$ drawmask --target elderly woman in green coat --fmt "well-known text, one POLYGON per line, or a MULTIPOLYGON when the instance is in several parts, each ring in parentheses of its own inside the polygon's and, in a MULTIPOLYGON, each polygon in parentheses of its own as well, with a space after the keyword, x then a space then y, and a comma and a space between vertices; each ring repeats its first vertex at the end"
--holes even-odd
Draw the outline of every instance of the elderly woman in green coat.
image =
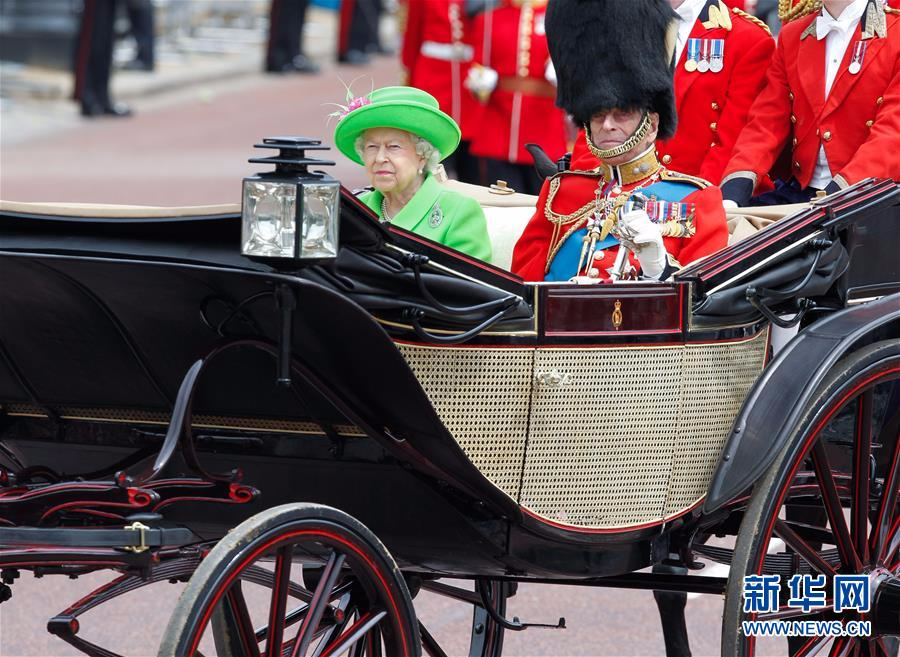
POLYGON ((360 199, 384 221, 413 232, 479 259, 491 260, 491 248, 484 214, 477 201, 443 187, 433 176, 440 161, 454 152, 460 142, 460 130, 452 118, 440 110, 436 99, 425 91, 409 87, 396 86, 377 89, 366 97, 354 99, 341 115, 334 134, 335 145, 348 158, 364 166, 374 189, 361 195, 360 199))

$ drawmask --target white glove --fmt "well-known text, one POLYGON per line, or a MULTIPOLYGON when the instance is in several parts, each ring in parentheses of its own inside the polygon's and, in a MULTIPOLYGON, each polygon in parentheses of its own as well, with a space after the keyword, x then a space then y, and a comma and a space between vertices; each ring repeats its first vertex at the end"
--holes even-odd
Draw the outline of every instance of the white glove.
POLYGON ((641 272, 644 277, 658 279, 666 268, 667 256, 659 226, 651 221, 646 211, 641 209, 623 213, 618 220, 617 226, 621 239, 622 244, 634 252, 641 266, 641 272))
POLYGON ((498 84, 499 76, 497 71, 489 67, 475 64, 469 70, 464 86, 476 95, 482 102, 486 102, 492 92, 498 84))
POLYGON ((726 210, 731 209, 735 209, 739 207, 737 203, 735 201, 728 199, 724 199, 723 202, 723 206, 726 210))
POLYGON ((556 72, 552 61, 548 59, 545 69, 545 79, 549 82, 554 86, 557 86, 558 81, 556 72))

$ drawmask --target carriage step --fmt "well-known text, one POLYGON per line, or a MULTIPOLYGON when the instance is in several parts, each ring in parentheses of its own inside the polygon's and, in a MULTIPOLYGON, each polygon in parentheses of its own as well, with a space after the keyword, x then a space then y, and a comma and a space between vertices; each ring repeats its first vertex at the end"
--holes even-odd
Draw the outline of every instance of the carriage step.
POLYGON ((67 528, 0 527, 0 547, 8 547, 25 545, 38 546, 93 547, 116 548, 138 552, 152 548, 181 546, 196 542, 197 538, 191 530, 183 528, 148 527, 138 522, 123 528, 67 528))

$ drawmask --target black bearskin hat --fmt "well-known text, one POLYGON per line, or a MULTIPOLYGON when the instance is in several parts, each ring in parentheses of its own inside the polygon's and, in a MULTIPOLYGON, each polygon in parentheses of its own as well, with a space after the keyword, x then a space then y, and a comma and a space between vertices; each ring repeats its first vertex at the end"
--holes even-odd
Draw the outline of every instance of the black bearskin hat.
POLYGON ((658 137, 665 140, 674 134, 677 122, 672 65, 672 52, 678 17, 667 0, 550 0, 547 7, 545 24, 550 54, 556 71, 558 83, 556 104, 575 118, 576 122, 586 124, 597 111, 616 108, 625 109, 647 109, 660 115, 658 137))

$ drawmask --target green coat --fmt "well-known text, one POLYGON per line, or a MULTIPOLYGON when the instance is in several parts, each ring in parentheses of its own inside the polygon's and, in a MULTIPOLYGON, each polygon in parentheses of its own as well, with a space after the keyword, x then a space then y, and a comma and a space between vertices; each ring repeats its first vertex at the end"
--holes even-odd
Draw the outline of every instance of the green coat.
MULTIPOLYGON (((425 178, 421 187, 407 204, 391 221, 392 225, 405 229, 479 259, 489 261, 492 254, 484 213, 476 200, 445 188, 430 175, 425 178)), ((381 218, 383 194, 376 190, 363 193, 359 198, 381 218)))

